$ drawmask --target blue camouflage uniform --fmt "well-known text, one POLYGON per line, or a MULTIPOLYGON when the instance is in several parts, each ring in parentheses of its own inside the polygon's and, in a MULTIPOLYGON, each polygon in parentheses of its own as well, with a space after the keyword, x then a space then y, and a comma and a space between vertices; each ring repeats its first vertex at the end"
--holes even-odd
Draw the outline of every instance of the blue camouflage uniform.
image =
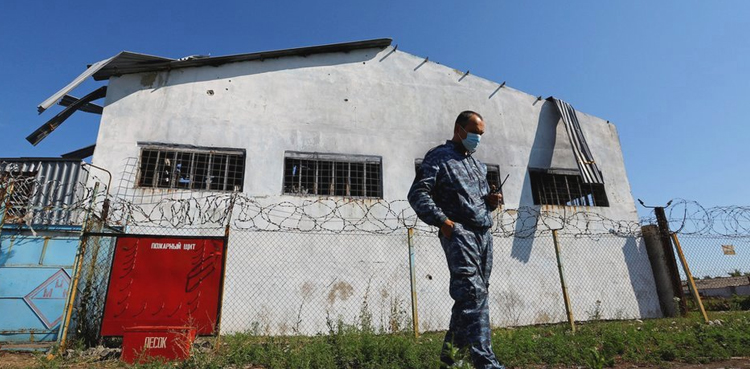
POLYGON ((419 168, 408 195, 409 202, 419 218, 427 224, 439 227, 449 218, 455 223, 451 238, 446 238, 439 232, 440 241, 446 256, 450 274, 450 295, 454 301, 449 329, 446 333, 441 360, 452 365, 447 355, 447 343, 461 349, 468 348, 475 368, 502 368, 492 350, 488 303, 488 288, 492 265, 492 237, 490 231, 492 224, 491 212, 495 209, 484 198, 491 192, 486 179, 486 166, 465 152, 463 145, 449 140, 444 144, 434 148, 428 152, 419 168))

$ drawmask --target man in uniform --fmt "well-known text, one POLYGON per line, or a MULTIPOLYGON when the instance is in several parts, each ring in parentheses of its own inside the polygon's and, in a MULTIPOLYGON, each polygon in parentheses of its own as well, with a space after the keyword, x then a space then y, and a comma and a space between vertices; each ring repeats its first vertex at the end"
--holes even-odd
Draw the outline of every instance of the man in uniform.
POLYGON ((468 349, 475 368, 503 368, 492 351, 488 304, 488 288, 492 265, 492 236, 490 232, 492 225, 491 213, 501 204, 502 196, 491 190, 486 179, 487 167, 472 156, 476 149, 485 130, 485 124, 480 114, 472 111, 463 111, 456 119, 452 139, 428 152, 418 170, 408 195, 408 201, 420 219, 426 223, 440 228, 439 238, 447 259, 450 275, 450 295, 454 302, 449 328, 445 337, 441 359, 447 366, 452 364, 448 347, 468 349))

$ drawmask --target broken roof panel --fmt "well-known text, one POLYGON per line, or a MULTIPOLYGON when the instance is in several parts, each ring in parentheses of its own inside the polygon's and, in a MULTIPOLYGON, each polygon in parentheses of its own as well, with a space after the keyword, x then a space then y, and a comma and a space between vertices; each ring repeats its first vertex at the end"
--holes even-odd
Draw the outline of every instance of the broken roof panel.
MULTIPOLYGON (((94 114, 103 115, 103 107, 99 105, 91 103, 87 103, 83 105, 77 110, 79 110, 84 112, 88 112, 94 114)), ((58 104, 62 106, 67 107, 75 103, 80 99, 70 95, 64 95, 58 104)))
POLYGON ((71 104, 36 130, 26 138, 32 145, 36 145, 58 127, 74 113, 89 102, 102 98, 106 96, 107 86, 101 86, 101 87, 71 104))
POLYGON ((56 103, 67 94, 81 84, 87 78, 93 75, 105 67, 115 68, 119 65, 125 65, 142 64, 146 65, 156 63, 161 63, 172 60, 172 59, 123 51, 112 57, 97 62, 89 66, 82 74, 77 77, 69 84, 47 99, 38 106, 38 111, 40 114, 56 103))
POLYGON ((94 152, 96 145, 94 144, 86 147, 75 150, 61 155, 61 158, 68 159, 77 159, 82 160, 92 156, 94 152))

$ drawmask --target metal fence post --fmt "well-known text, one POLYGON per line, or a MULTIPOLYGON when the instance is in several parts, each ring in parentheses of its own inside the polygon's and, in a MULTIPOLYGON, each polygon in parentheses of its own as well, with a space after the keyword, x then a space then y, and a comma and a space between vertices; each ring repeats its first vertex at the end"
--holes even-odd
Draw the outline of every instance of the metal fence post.
POLYGON ((567 286, 564 277, 564 270, 561 262, 559 241, 558 238, 557 229, 553 229, 552 232, 558 269, 566 311, 567 317, 571 327, 572 332, 575 332, 576 330, 569 297, 568 292, 567 286))
POLYGON ((220 306, 219 304, 218 315, 216 325, 216 334, 215 347, 219 347, 221 342, 221 334, 220 336, 223 305, 224 291, 224 286, 226 275, 226 263, 228 250, 228 246, 230 233, 233 210, 238 192, 233 192, 231 196, 224 233, 224 242, 223 259, 222 263, 223 267, 223 272, 221 278, 219 296, 220 306))
POLYGON ((692 275, 688 266, 688 264, 683 252, 678 238, 676 233, 672 233, 671 236, 678 254, 684 271, 687 278, 688 284, 689 287, 694 299, 699 307, 705 322, 708 323, 709 321, 708 317, 703 305, 692 275))
POLYGON ((87 210, 81 227, 79 248, 75 258, 73 270, 73 278, 65 305, 65 311, 59 331, 58 340, 61 351, 65 349, 67 335, 72 314, 72 310, 75 303, 76 294, 80 277, 87 241, 86 232, 88 227, 89 221, 94 205, 96 199, 99 186, 99 182, 96 182, 93 191, 91 201, 87 210))
POLYGON ((412 309, 412 319, 414 334, 415 338, 419 338, 418 318, 417 299, 416 282, 415 259, 415 253, 414 249, 413 240, 414 228, 408 228, 408 239, 409 261, 411 293, 412 309))

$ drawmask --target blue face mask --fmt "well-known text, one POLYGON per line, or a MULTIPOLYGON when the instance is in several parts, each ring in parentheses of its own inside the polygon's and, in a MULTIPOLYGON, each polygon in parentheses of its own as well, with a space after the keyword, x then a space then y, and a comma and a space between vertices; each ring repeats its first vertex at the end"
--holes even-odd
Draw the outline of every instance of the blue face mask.
POLYGON ((466 134, 468 136, 461 141, 464 148, 471 153, 475 152, 480 142, 481 135, 467 132, 464 128, 459 126, 466 134))

